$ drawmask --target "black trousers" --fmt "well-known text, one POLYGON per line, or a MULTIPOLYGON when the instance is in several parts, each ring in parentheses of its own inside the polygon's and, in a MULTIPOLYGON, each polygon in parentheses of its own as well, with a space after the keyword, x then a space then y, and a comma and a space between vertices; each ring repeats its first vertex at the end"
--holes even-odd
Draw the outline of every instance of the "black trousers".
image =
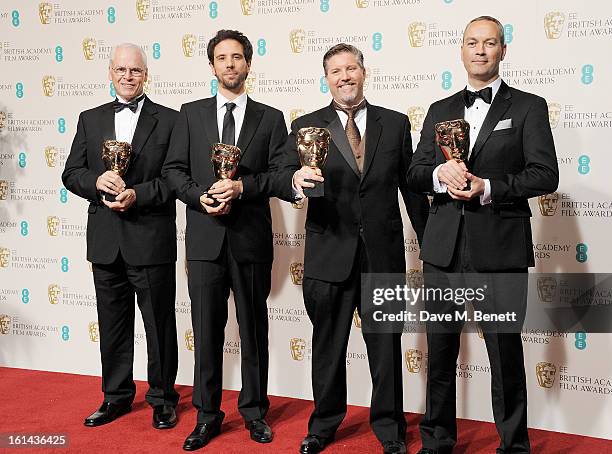
MULTIPOLYGON (((308 433, 332 438, 346 414, 347 406, 346 361, 347 345, 355 308, 361 313, 360 302, 361 274, 369 271, 368 261, 363 244, 360 239, 359 248, 349 279, 341 283, 331 283, 308 278, 303 280, 303 293, 306 310, 313 325, 312 348, 312 382, 315 408, 309 420, 308 433)), ((405 440, 406 426, 403 407, 401 334, 364 333, 363 335, 367 350, 369 365, 373 386, 370 410, 370 423, 373 431, 380 441, 405 440)))
POLYGON ((218 259, 214 261, 188 261, 188 284, 192 310, 192 324, 194 333, 195 353, 193 404, 198 410, 197 423, 222 421, 224 414, 221 410, 224 336, 228 315, 228 300, 230 288, 233 292, 240 337, 242 387, 238 401, 238 410, 246 421, 264 418, 269 408, 267 392, 269 355, 268 350, 268 327, 267 300, 271 287, 271 263, 239 263, 235 261, 226 239, 218 259))
POLYGON ((178 353, 175 308, 175 263, 145 266, 134 266, 126 264, 120 253, 112 264, 93 264, 92 268, 96 293, 102 367, 102 387, 105 402, 132 402, 135 394, 135 386, 133 378, 135 295, 143 318, 147 344, 149 389, 146 395, 147 402, 151 405, 176 405, 180 397, 174 388, 178 364, 178 353))
MULTIPOLYGON (((497 453, 530 453, 527 426, 527 395, 522 342, 520 332, 498 332, 483 326, 483 334, 491 369, 491 389, 494 420, 501 440, 497 453)), ((427 371, 426 410, 420 424, 420 431, 424 448, 437 449, 442 454, 451 452, 457 441, 456 412, 456 363, 460 348, 460 339, 463 322, 450 325, 449 329, 434 328, 431 323, 427 323, 428 367, 427 371)), ((461 280, 478 280, 477 272, 473 267, 469 253, 467 233, 462 220, 455 252, 450 267, 442 268, 424 262, 425 284, 431 287, 430 282, 439 283, 445 279, 450 285, 461 287, 461 280)), ((487 275, 489 285, 493 279, 493 297, 504 307, 508 307, 511 297, 519 319, 525 314, 527 298, 527 269, 512 269, 487 275), (510 280, 509 275, 516 276, 510 280)), ((449 313, 458 307, 452 302, 441 311, 449 313)), ((440 312, 440 308, 426 307, 432 312, 440 312)))

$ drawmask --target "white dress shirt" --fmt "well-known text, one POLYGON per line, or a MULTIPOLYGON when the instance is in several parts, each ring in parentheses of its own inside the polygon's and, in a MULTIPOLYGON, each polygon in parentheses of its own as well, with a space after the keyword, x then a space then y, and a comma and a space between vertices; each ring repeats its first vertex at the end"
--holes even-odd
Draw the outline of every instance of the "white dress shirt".
POLYGON ((245 91, 240 95, 231 101, 224 97, 221 93, 217 93, 216 99, 217 105, 217 118, 219 137, 221 141, 223 134, 223 121, 227 109, 225 105, 226 103, 231 102, 237 104, 232 113, 233 113, 235 125, 235 135, 234 144, 237 144, 244 118, 247 102, 247 95, 245 91))
MULTIPOLYGON (((492 87, 492 97, 491 104, 488 104, 478 97, 470 108, 464 107, 464 118, 470 125, 470 155, 481 128, 488 113, 491 105, 501 85, 502 79, 498 77, 495 81, 483 88, 492 87)), ((438 179, 438 171, 441 165, 435 168, 432 176, 434 189, 435 193, 443 193, 447 192, 447 185, 438 179)), ((489 179, 483 179, 485 186, 483 194, 480 195, 480 203, 483 205, 491 203, 491 189, 489 179)), ((478 91, 472 87, 467 83, 467 91, 478 91)))
MULTIPOLYGON (((115 136, 117 141, 132 143, 133 138, 145 97, 143 97, 138 103, 137 109, 134 113, 129 108, 125 108, 115 114, 114 118, 115 126, 115 136)), ((129 102, 117 95, 117 99, 122 103, 127 103, 129 102)))

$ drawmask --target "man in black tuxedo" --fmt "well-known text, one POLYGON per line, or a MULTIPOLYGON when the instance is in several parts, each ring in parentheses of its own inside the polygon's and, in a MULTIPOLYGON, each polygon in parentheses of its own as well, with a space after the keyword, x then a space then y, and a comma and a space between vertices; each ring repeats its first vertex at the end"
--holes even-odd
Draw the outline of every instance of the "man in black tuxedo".
POLYGON ((183 104, 170 144, 170 150, 162 171, 170 186, 187 206, 186 256, 188 263, 188 285, 190 294, 195 345, 195 361, 193 403, 198 411, 196 427, 184 442, 184 450, 200 449, 219 433, 224 414, 221 410, 224 332, 227 320, 229 291, 233 290, 241 342, 241 357, 242 387, 238 402, 238 407, 253 440, 262 443, 272 442, 272 431, 264 419, 269 407, 267 392, 268 368, 268 331, 267 298, 270 292, 273 254, 271 217, 269 197, 277 194, 278 183, 275 175, 287 136, 287 131, 282 112, 248 98, 245 89, 245 81, 249 71, 253 52, 251 43, 241 32, 221 29, 208 44, 208 56, 211 69, 218 81, 218 94, 214 97, 183 104), (217 180, 211 161, 211 145, 219 142, 237 146, 242 151, 234 180, 217 180))
MULTIPOLYGON (((323 67, 333 100, 330 105, 294 120, 286 149, 285 186, 292 186, 302 197, 304 188, 311 188, 314 184, 305 180, 324 182, 324 197, 310 197, 307 211, 303 286, 304 302, 313 327, 312 376, 315 407, 310 419, 307 436, 301 444, 300 453, 319 453, 332 440, 346 413, 346 350, 354 309, 360 310, 361 273, 406 273, 403 227, 398 200, 398 188, 401 193, 410 219, 420 242, 426 222, 428 206, 426 196, 409 193, 405 178, 412 156, 410 125, 405 115, 367 103, 363 95, 365 72, 362 52, 352 45, 340 44, 328 50, 323 59, 323 67), (306 127, 327 128, 331 134, 328 157, 322 172, 305 166, 300 168, 296 146, 296 137, 299 130, 306 127)), ((385 334, 364 331, 364 335, 373 383, 370 422, 374 432, 383 445, 385 453, 404 453, 406 425, 403 412, 401 334, 385 334)))
POLYGON ((145 398, 153 408, 153 427, 160 429, 175 427, 177 419, 175 409, 179 396, 174 389, 178 360, 175 314, 175 272, 176 250, 175 197, 160 177, 177 112, 153 102, 142 93, 147 76, 146 54, 135 44, 122 44, 113 49, 108 73, 118 96, 116 100, 81 113, 70 153, 61 179, 67 189, 89 201, 87 232, 87 260, 91 262, 96 292, 101 354, 104 401, 100 409, 84 420, 86 426, 97 426, 108 423, 130 411, 135 392, 133 374, 135 294, 142 314, 147 340, 149 390, 145 398), (132 143, 132 154, 127 172, 123 177, 106 169, 101 156, 102 142, 109 139, 132 143))
MULTIPOLYGON (((508 87, 499 77, 499 65, 506 53, 502 24, 491 16, 481 16, 471 21, 465 29, 462 46, 462 60, 468 75, 468 86, 462 91, 432 104, 425 119, 420 141, 408 172, 409 185, 413 191, 430 193, 434 196, 422 245, 421 258, 424 262, 425 281, 445 279, 454 280, 466 273, 486 273, 495 283, 492 298, 494 304, 513 309, 520 321, 526 312, 526 269, 534 264, 528 198, 555 191, 558 184, 558 167, 547 112, 547 104, 543 98, 508 87), (467 164, 446 160, 435 142, 434 125, 439 122, 462 118, 470 123, 470 154, 467 164)), ((498 453, 530 453, 527 425, 527 392, 519 324, 511 333, 500 325, 497 329, 483 329, 491 367, 493 414, 501 441, 498 453)), ((456 377, 455 372, 462 327, 461 323, 453 329, 442 329, 431 324, 427 325, 428 364, 426 412, 420 425, 423 448, 420 453, 450 453, 457 441, 455 414, 456 377)))

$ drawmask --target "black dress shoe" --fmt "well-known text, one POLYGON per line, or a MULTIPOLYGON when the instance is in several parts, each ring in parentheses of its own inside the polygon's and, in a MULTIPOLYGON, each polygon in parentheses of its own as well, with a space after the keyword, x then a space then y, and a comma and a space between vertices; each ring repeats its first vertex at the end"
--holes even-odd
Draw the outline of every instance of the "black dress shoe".
POLYGON ((405 442, 401 441, 382 441, 383 451, 384 454, 406 454, 406 447, 405 442))
POLYGON ((333 437, 331 438, 327 438, 316 435, 308 434, 302 442, 300 448, 300 454, 316 454, 324 450, 327 445, 333 441, 333 437))
POLYGON ((423 448, 419 450, 417 454, 440 454, 440 452, 438 450, 430 448, 423 448))
POLYGON ((211 439, 220 434, 220 422, 213 422, 211 423, 198 423, 190 435, 186 439, 183 445, 183 449, 187 451, 191 451, 199 449, 207 445, 211 439))
POLYGON ((84 420, 84 425, 86 426, 93 427, 103 425, 113 421, 119 417, 131 411, 131 404, 117 404, 108 402, 104 402, 99 409, 84 420))
POLYGON ((273 438, 273 433, 271 429, 267 423, 262 419, 258 419, 254 420, 245 422, 245 428, 249 429, 250 433, 250 438, 255 441, 259 443, 270 443, 273 438))
POLYGON ((176 412, 174 407, 169 405, 158 405, 153 407, 153 422, 152 424, 155 429, 169 429, 175 427, 177 423, 177 417, 176 412))

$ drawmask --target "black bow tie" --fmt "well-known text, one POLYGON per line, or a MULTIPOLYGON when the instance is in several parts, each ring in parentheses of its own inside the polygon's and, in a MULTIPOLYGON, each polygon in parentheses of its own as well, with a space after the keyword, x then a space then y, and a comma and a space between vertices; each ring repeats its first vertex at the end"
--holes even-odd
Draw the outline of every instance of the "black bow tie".
POLYGON ((492 100, 492 88, 488 87, 478 91, 470 91, 465 88, 462 94, 465 104, 468 108, 472 106, 477 98, 481 98, 485 103, 490 104, 492 100))
POLYGON ((128 108, 134 113, 136 112, 138 107, 138 103, 144 98, 144 95, 143 95, 135 99, 128 103, 123 103, 121 102, 116 98, 112 105, 115 113, 121 112, 123 109, 128 108))

